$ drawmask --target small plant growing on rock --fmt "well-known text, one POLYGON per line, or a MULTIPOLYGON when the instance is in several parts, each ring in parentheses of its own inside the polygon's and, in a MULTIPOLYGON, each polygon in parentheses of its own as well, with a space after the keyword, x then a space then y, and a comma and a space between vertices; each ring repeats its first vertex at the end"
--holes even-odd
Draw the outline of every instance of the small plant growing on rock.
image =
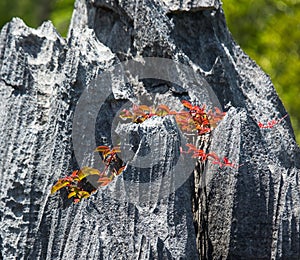
MULTIPOLYGON (((71 175, 60 179, 53 186, 51 190, 51 195, 61 189, 66 189, 68 193, 68 198, 73 199, 73 203, 78 203, 83 199, 87 198, 100 187, 108 185, 126 169, 126 163, 122 162, 118 155, 121 151, 119 146, 110 148, 109 146, 99 146, 94 150, 101 153, 103 162, 105 166, 102 171, 86 166, 79 170, 73 171, 71 175), (89 185, 87 178, 92 178, 95 185, 89 185)), ((134 123, 139 124, 144 122, 148 119, 155 116, 163 117, 169 115, 174 116, 177 123, 183 132, 196 132, 198 136, 210 133, 224 117, 226 113, 217 108, 207 111, 205 105, 201 106, 193 105, 189 102, 183 99, 182 104, 188 110, 182 110, 177 112, 172 110, 167 105, 160 105, 155 108, 144 105, 133 105, 131 109, 125 109, 121 111, 120 118, 124 120, 130 120, 134 123)), ((220 158, 216 153, 212 152, 206 153, 203 149, 199 149, 193 144, 189 143, 185 145, 189 148, 185 150, 181 147, 181 153, 190 154, 193 158, 197 158, 202 163, 209 160, 213 164, 218 165, 220 168, 225 167, 238 168, 243 165, 238 165, 231 161, 226 157, 220 158)), ((288 115, 286 115, 278 120, 273 120, 265 124, 258 122, 259 128, 271 128, 280 123, 288 115)))

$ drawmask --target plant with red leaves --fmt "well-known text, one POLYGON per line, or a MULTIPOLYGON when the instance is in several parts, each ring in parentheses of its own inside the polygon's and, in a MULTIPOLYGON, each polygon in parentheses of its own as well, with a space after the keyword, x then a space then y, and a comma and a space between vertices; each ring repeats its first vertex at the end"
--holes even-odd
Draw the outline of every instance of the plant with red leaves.
POLYGON ((268 124, 264 124, 260 122, 258 122, 258 124, 259 128, 264 129, 268 129, 272 128, 276 125, 278 124, 285 119, 288 115, 287 113, 285 116, 278 120, 272 120, 268 122, 266 123, 268 124))
MULTIPOLYGON (((184 100, 182 101, 181 101, 184 106, 189 109, 189 113, 192 118, 193 122, 198 133, 198 135, 200 135, 208 133, 215 127, 220 120, 222 120, 226 113, 221 111, 219 108, 215 107, 215 111, 210 110, 207 112, 205 111, 206 107, 205 104, 201 107, 194 105, 193 105, 189 102, 185 100, 184 100)), ((180 122, 180 124, 190 125, 189 124, 189 122, 180 122)), ((188 120, 187 117, 186 120, 188 120)))
POLYGON ((125 168, 125 166, 118 167, 121 161, 117 156, 120 151, 120 147, 115 147, 111 149, 107 146, 100 146, 95 149, 95 152, 101 152, 103 160, 105 167, 103 171, 100 171, 97 169, 85 166, 82 169, 73 171, 71 175, 60 179, 57 182, 51 189, 51 194, 53 194, 62 188, 66 188, 68 193, 68 199, 73 198, 73 202, 76 203, 80 202, 82 199, 87 198, 94 192, 96 191, 98 187, 102 187, 107 185, 113 181, 115 177, 121 174, 125 168), (92 176, 95 180, 96 186, 88 185, 88 181, 85 179, 89 176, 92 176))
POLYGON ((111 149, 107 146, 99 146, 93 151, 97 152, 101 152, 102 153, 103 161, 107 167, 111 165, 113 162, 117 162, 118 160, 117 153, 120 153, 121 151, 119 146, 115 147, 111 149))
POLYGON ((183 151, 182 147, 180 152, 188 154, 191 153, 192 153, 192 157, 195 158, 199 158, 200 161, 203 162, 209 159, 212 159, 212 164, 216 164, 220 166, 221 168, 223 167, 227 167, 238 168, 243 165, 241 165, 237 166, 235 163, 228 161, 230 160, 226 157, 225 157, 221 160, 219 156, 218 156, 214 153, 205 153, 205 151, 201 149, 197 149, 195 145, 189 143, 185 145, 189 148, 187 151, 183 151))
POLYGON ((84 189, 84 184, 83 180, 87 177, 93 175, 100 176, 101 172, 96 169, 88 167, 84 167, 80 170, 77 170, 73 171, 71 175, 60 179, 57 182, 52 188, 51 190, 51 194, 52 194, 63 188, 67 188, 68 194, 68 198, 73 198, 74 203, 78 203, 81 199, 89 197, 92 193, 96 191, 96 188, 91 188, 90 187, 88 191, 84 189))
MULTIPOLYGON (((102 171, 89 167, 84 167, 80 170, 76 170, 69 176, 59 179, 55 185, 54 184, 51 190, 51 194, 52 194, 63 188, 66 188, 68 193, 68 198, 73 198, 73 203, 79 203, 82 199, 87 198, 100 187, 108 185, 118 176, 123 172, 125 168, 118 156, 121 151, 119 146, 111 148, 107 146, 99 146, 94 150, 101 153, 105 167, 102 171), (91 175, 96 181, 97 185, 87 188, 87 182, 86 178, 91 175)), ((196 130, 199 136, 200 135, 211 132, 212 128, 211 125, 215 125, 226 115, 217 108, 216 107, 214 112, 211 110, 206 113, 205 110, 205 106, 193 106, 190 102, 183 100, 182 103, 189 111, 182 110, 178 112, 171 110, 167 105, 160 105, 155 108, 144 105, 133 105, 131 110, 124 109, 120 114, 120 118, 124 120, 130 119, 135 123, 141 123, 154 116, 164 116, 171 115, 175 116, 176 121, 183 131, 191 132, 196 130)), ((215 153, 205 153, 204 150, 198 149, 193 144, 187 144, 188 148, 188 151, 181 151, 184 153, 192 153, 192 157, 198 158, 203 162, 210 158, 213 159, 213 163, 222 166, 229 166, 233 167, 234 164, 230 163, 228 159, 225 156, 222 163, 220 159, 215 153)))
POLYGON ((225 167, 229 167, 238 169, 239 167, 243 166, 243 164, 239 165, 235 164, 235 163, 228 161, 230 160, 226 157, 222 157, 224 158, 221 160, 220 159, 212 161, 212 164, 216 164, 219 165, 220 168, 225 167))
POLYGON ((164 116, 171 115, 175 116, 176 121, 182 130, 188 132, 192 132, 196 130, 199 135, 205 134, 210 132, 225 115, 225 112, 223 112, 217 107, 214 111, 210 110, 207 112, 204 110, 206 109, 205 104, 201 107, 194 105, 187 101, 183 99, 182 103, 189 111, 182 110, 178 112, 171 110, 168 106, 164 105, 160 105, 156 108, 151 107, 143 105, 133 105, 131 111, 126 109, 122 110, 119 117, 125 120, 130 119, 135 123, 142 123, 146 120, 154 116, 164 116))
POLYGON ((195 158, 199 158, 201 162, 203 162, 207 160, 209 158, 211 158, 215 160, 219 160, 219 157, 214 153, 205 153, 204 150, 200 149, 197 149, 195 145, 188 143, 186 145, 189 149, 185 152, 184 150, 183 153, 188 153, 186 154, 192 153, 192 157, 195 158))
POLYGON ((183 100, 182 103, 185 107, 189 109, 189 113, 193 120, 195 125, 196 130, 197 130, 199 135, 206 134, 204 133, 208 133, 211 131, 210 122, 207 114, 205 111, 205 105, 201 106, 203 107, 195 106, 194 106, 189 102, 185 100, 183 100))
POLYGON ((226 112, 222 112, 218 107, 214 107, 214 112, 213 110, 209 110, 207 114, 209 118, 210 124, 211 126, 216 127, 216 126, 219 122, 220 121, 223 119, 226 114, 226 112))
POLYGON ((126 119, 130 119, 135 123, 142 123, 146 120, 154 116, 163 116, 176 113, 176 112, 170 110, 168 106, 164 105, 160 105, 156 108, 151 107, 144 105, 133 105, 132 110, 132 111, 125 109, 122 110, 120 114, 120 118, 126 120, 126 119))

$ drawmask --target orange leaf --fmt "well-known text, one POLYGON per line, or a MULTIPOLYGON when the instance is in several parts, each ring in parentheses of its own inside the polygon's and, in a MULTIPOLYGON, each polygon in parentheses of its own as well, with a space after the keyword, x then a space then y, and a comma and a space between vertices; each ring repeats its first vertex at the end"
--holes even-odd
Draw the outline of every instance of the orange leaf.
POLYGON ((117 174, 119 175, 123 172, 121 171, 125 171, 123 170, 127 167, 125 166, 123 166, 119 169, 117 174))
POLYGON ((191 108, 194 106, 189 102, 185 100, 182 100, 181 102, 185 107, 190 109, 191 108))
POLYGON ((106 153, 110 151, 110 148, 107 146, 99 146, 93 151, 98 152, 106 153))
MULTIPOLYGON (((164 116, 167 115, 171 112, 169 108, 168 106, 164 105, 159 105, 156 110, 155 113, 160 116, 164 116)), ((174 111, 172 111, 173 115, 174 113, 174 111)))
POLYGON ((145 111, 149 111, 150 113, 151 109, 149 106, 144 105, 140 105, 139 108, 140 109, 145 111))
POLYGON ((113 175, 110 177, 102 177, 98 179, 100 180, 96 181, 101 185, 99 186, 105 186, 109 184, 113 179, 113 175))
POLYGON ((211 132, 211 128, 205 127, 201 127, 203 128, 198 129, 198 134, 200 135, 205 134, 211 132))
POLYGON ((123 166, 120 168, 119 169, 117 172, 115 168, 114 170, 114 175, 117 176, 121 174, 126 167, 127 166, 123 166))

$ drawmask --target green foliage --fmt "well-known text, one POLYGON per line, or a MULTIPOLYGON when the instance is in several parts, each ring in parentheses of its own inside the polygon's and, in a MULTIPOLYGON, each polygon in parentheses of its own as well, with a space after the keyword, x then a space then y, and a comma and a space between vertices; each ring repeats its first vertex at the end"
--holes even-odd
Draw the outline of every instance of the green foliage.
POLYGON ((55 3, 53 10, 50 15, 50 19, 53 23, 62 36, 66 37, 72 14, 74 7, 74 0, 56 0, 55 3))
POLYGON ((0 0, 0 28, 1 28, 14 17, 18 17, 22 18, 27 25, 31 27, 36 28, 41 25, 42 21, 51 20, 62 36, 66 37, 74 5, 74 0, 22 0, 0 0))
POLYGON ((36 27, 40 25, 41 21, 46 20, 49 16, 51 9, 53 1, 45 0, 38 1, 30 0, 2 0, 0 3, 0 27, 2 28, 3 25, 8 22, 14 17, 21 17, 29 27, 36 27))
POLYGON ((245 52, 261 66, 265 72, 269 74, 279 95, 283 102, 291 118, 297 141, 300 143, 300 62, 300 0, 281 0, 283 1, 273 0, 258 1, 250 0, 223 0, 223 6, 229 28, 235 39, 245 52))

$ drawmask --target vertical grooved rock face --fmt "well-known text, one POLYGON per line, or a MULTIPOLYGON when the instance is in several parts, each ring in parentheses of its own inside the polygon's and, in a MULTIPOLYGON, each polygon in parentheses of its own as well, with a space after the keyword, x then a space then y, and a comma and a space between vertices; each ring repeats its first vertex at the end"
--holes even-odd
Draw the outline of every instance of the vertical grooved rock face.
MULTIPOLYGON (((220 1, 175 1, 77 0, 67 39, 61 37, 49 21, 37 29, 30 29, 17 17, 1 29, 0 38, 0 259, 251 259, 297 259, 300 254, 300 200, 299 181, 300 155, 288 117, 283 118, 286 112, 268 76, 236 45, 227 29, 220 1), (235 167, 224 167, 210 162, 197 164, 179 152, 185 144, 173 116, 159 117, 154 116, 138 124, 118 119, 122 108, 137 104, 152 105, 167 104, 173 110, 184 109, 180 100, 188 100, 196 104, 207 104, 210 109, 216 106, 228 113, 212 132, 201 139, 200 146, 208 152, 214 153, 235 163, 235 167), (120 141, 129 146, 131 153, 123 155, 124 161, 130 161, 124 173, 116 178, 110 185, 100 189, 90 197, 77 204, 71 202, 65 189, 50 196, 51 186, 60 178, 85 165, 96 167, 99 161, 98 154, 88 149, 94 145, 115 145, 120 141), (174 60, 171 66, 161 60, 152 60, 144 57, 157 57, 174 60), (258 123, 266 124, 277 119, 277 124, 270 128, 260 128, 258 123), (137 71, 144 73, 144 78, 136 75, 137 71), (78 147, 83 148, 79 156, 78 147)), ((188 140, 199 141, 199 137, 187 136, 188 140)))

